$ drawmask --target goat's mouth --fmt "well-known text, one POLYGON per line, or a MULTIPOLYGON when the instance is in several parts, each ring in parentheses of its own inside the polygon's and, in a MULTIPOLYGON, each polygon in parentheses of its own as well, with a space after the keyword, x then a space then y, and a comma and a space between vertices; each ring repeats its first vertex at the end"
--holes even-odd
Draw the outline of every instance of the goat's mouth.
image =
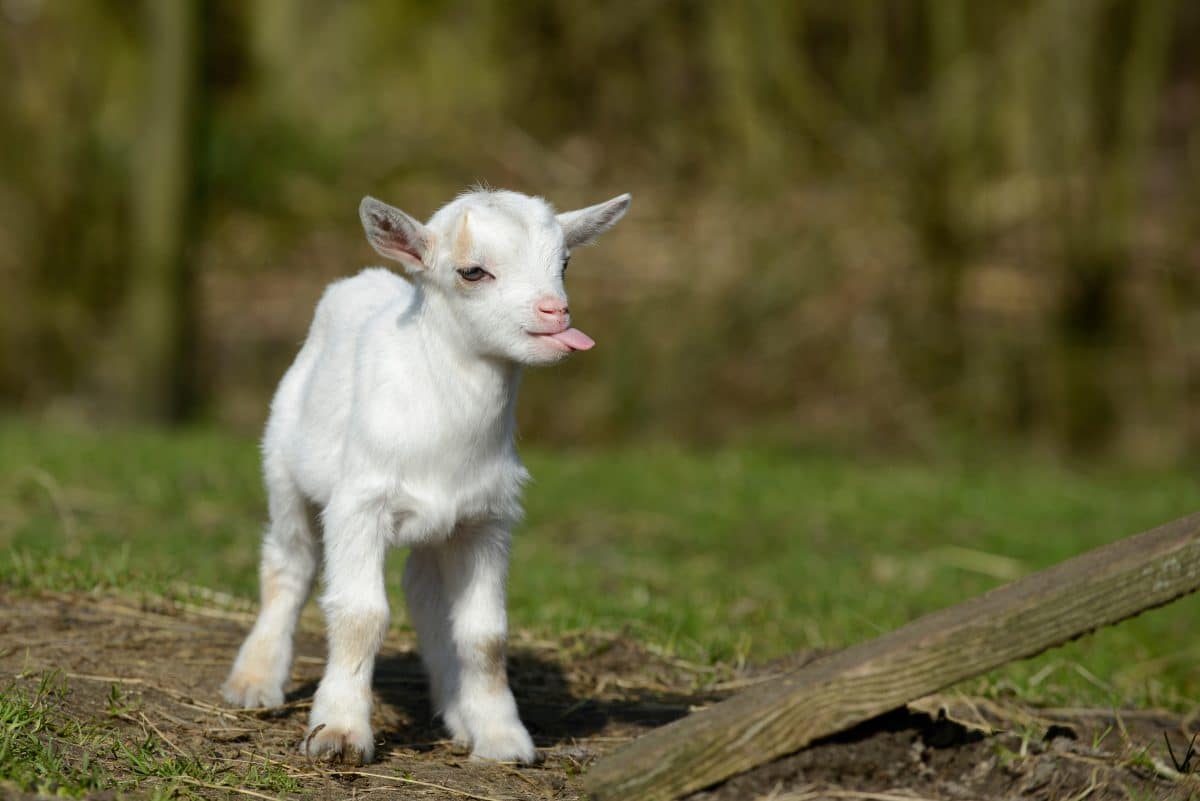
POLYGON ((530 335, 560 350, 565 353, 575 351, 585 351, 591 349, 595 344, 594 340, 576 328, 568 328, 557 332, 546 332, 526 331, 530 335))

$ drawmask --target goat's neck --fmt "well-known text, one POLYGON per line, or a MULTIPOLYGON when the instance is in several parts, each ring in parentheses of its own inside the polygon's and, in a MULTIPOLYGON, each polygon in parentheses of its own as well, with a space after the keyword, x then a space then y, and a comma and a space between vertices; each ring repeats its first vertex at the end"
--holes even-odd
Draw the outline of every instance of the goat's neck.
POLYGON ((438 382, 446 397, 460 400, 465 406, 481 413, 477 423, 493 430, 494 435, 511 440, 515 422, 515 409, 521 374, 521 366, 513 361, 479 352, 445 297, 437 290, 426 290, 418 285, 413 321, 417 325, 429 356, 431 378, 438 382))

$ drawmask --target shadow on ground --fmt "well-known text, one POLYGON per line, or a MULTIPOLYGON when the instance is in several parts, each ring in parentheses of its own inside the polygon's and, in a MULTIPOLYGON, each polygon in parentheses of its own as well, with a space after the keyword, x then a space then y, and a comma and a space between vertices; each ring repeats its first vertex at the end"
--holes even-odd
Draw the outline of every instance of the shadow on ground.
MULTIPOLYGON (((720 691, 706 691, 693 683, 687 692, 659 687, 631 687, 621 676, 636 675, 648 668, 649 655, 617 641, 607 640, 589 644, 590 669, 600 672, 590 688, 580 684, 580 675, 569 678, 561 661, 531 649, 515 648, 508 657, 508 675, 522 718, 538 746, 550 748, 586 739, 615 728, 640 730, 660 726, 687 715, 694 706, 721 698, 720 691), (588 694, 585 690, 604 689, 605 678, 625 685, 618 695, 602 693, 588 694)), ((374 688, 382 725, 376 736, 392 747, 410 747, 418 751, 432 750, 445 735, 433 713, 421 659, 415 650, 385 651, 377 662, 374 688)), ((315 693, 319 678, 313 678, 299 684, 287 694, 288 704, 305 705, 315 693)))

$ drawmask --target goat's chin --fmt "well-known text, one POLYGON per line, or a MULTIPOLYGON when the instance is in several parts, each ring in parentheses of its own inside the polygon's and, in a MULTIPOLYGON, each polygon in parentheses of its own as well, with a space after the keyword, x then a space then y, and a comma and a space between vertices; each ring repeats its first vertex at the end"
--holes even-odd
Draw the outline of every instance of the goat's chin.
POLYGON ((546 349, 538 348, 535 352, 527 353, 520 360, 525 366, 548 366, 553 365, 562 361, 569 355, 570 351, 557 351, 551 352, 546 349))
POLYGON ((533 336, 524 349, 519 361, 528 366, 546 366, 558 363, 566 358, 572 351, 569 347, 555 340, 542 336, 533 336))

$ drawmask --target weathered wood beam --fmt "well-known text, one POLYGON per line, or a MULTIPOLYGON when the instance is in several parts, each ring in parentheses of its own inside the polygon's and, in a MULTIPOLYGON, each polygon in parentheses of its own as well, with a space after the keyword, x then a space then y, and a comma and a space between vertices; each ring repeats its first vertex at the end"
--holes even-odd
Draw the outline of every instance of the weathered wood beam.
POLYGON ((879 638, 847 648, 647 734, 597 762, 584 777, 585 790, 597 801, 668 801, 784 755, 913 700, 1018 659, 1026 658, 1200 589, 1200 517, 1199 513, 1096 549, 952 607, 928 615, 879 638))

